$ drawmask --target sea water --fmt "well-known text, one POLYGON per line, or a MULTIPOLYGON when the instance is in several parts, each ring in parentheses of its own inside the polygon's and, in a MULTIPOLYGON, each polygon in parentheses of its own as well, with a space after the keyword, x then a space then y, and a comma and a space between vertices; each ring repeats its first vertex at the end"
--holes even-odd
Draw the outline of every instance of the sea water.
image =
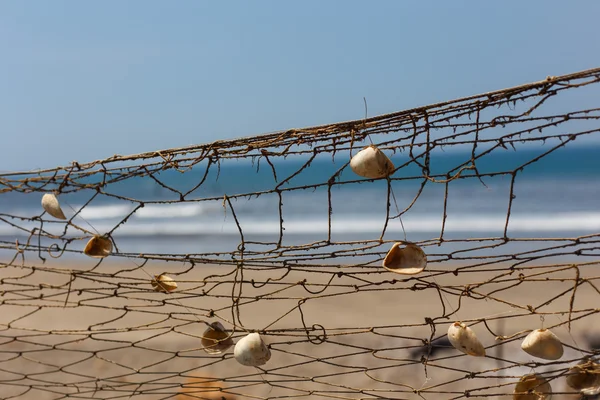
MULTIPOLYGON (((144 207, 140 208, 111 233, 121 252, 148 253, 195 254, 232 251, 238 248, 243 236, 244 240, 270 243, 301 244, 324 240, 339 241, 373 240, 380 238, 388 217, 394 216, 413 204, 400 218, 388 219, 384 240, 403 239, 405 230, 408 240, 417 241, 440 238, 446 208, 443 238, 448 239, 503 237, 511 193, 511 173, 477 178, 473 169, 462 170, 461 179, 454 179, 448 185, 446 198, 446 173, 470 161, 471 152, 433 152, 430 159, 430 175, 440 175, 433 181, 425 180, 422 168, 401 152, 391 157, 396 166, 407 164, 395 173, 391 185, 396 202, 390 197, 386 180, 367 181, 357 176, 347 167, 336 174, 349 160, 348 152, 318 157, 298 174, 289 178, 306 164, 307 158, 272 158, 275 174, 265 159, 250 161, 222 160, 220 167, 212 165, 203 184, 185 196, 185 201, 180 203, 181 196, 197 186, 205 176, 207 163, 202 163, 184 173, 173 170, 157 172, 153 177, 136 176, 105 186, 102 192, 144 202, 144 207)), ((548 145, 517 149, 500 149, 480 158, 476 163, 479 174, 517 171, 512 194, 513 198, 507 236, 511 238, 558 238, 582 236, 600 231, 600 180, 597 175, 600 170, 599 148, 594 146, 565 146, 518 171, 519 167, 549 150, 548 145)), ((59 196, 67 217, 80 210, 73 222, 87 229, 104 233, 112 230, 141 203, 100 194, 81 210, 96 191, 90 189, 59 196)), ((0 238, 4 241, 26 240, 27 232, 19 228, 39 227, 39 222, 22 221, 7 216, 31 217, 41 215, 41 192, 27 193, 5 193, 0 196, 0 238)), ((62 223, 46 223, 43 229, 59 235, 65 229, 62 223)))

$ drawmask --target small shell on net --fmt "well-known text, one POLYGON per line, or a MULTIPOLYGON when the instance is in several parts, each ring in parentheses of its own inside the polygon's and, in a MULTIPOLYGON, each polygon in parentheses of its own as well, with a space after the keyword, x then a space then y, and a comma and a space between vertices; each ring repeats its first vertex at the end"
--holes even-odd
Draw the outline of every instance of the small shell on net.
POLYGON ((266 364, 271 359, 271 352, 258 333, 251 333, 246 336, 237 342, 234 348, 234 358, 241 364, 247 366, 258 366, 266 364))
POLYGON ((49 214, 54 217, 58 219, 65 220, 67 219, 63 211, 60 206, 58 199, 53 193, 47 193, 42 196, 41 204, 44 210, 49 214))
POLYGON ((537 374, 529 374, 522 377, 516 385, 513 394, 513 400, 550 400, 552 397, 552 391, 550 383, 537 374))
POLYGON ((350 166, 354 173, 360 176, 373 179, 386 177, 392 174, 395 168, 391 160, 381 151, 375 145, 371 145, 366 147, 353 156, 350 162, 350 166))
POLYGON ((160 274, 155 276, 151 283, 155 291, 160 292, 165 292, 163 293, 171 292, 177 289, 178 286, 175 280, 168 276, 164 274, 160 274))
POLYGON ((400 248, 401 243, 395 243, 388 252, 382 264, 385 269, 398 274, 411 275, 417 274, 423 271, 427 264, 427 257, 423 250, 418 246, 411 243, 407 244, 404 248, 400 248))
POLYGON ((110 239, 104 236, 96 235, 89 240, 84 249, 84 254, 85 254, 93 258, 103 258, 108 256, 112 251, 112 243, 110 239))
POLYGON ((220 322, 213 322, 204 332, 202 336, 201 343, 205 352, 209 354, 222 354, 235 344, 229 334, 220 322))
POLYGON ((460 322, 455 322, 448 328, 448 338, 453 347, 468 355, 479 357, 483 357, 486 355, 485 348, 476 336, 473 330, 465 324, 460 322))
POLYGON ((564 350, 562 344, 556 335, 554 335, 549 329, 536 329, 529 334, 522 342, 521 347, 525 352, 535 357, 550 360, 557 360, 561 358, 564 350))

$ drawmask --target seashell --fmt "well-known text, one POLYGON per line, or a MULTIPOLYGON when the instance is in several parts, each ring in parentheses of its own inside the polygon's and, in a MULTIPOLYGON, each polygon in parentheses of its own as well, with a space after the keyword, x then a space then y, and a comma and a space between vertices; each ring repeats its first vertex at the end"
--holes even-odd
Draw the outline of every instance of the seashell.
POLYGON ((234 351, 234 358, 241 364, 247 366, 257 366, 264 365, 271 357, 271 352, 258 333, 250 333, 235 344, 234 351))
POLYGON ((96 235, 89 240, 84 249, 84 254, 85 254, 93 258, 103 258, 108 256, 112 251, 112 243, 110 239, 104 236, 96 235))
POLYGON ((513 394, 513 400, 550 400, 552 397, 552 391, 550 383, 535 373, 529 375, 524 375, 516 385, 513 394))
POLYGON ((205 331, 202 336, 201 343, 205 352, 209 354, 222 354, 235 344, 228 333, 220 322, 213 322, 205 331))
POLYGON ((383 267, 389 271, 400 274, 411 275, 417 274, 423 271, 427 263, 427 257, 423 250, 418 246, 411 243, 407 244, 404 248, 400 248, 401 243, 395 243, 389 251, 383 261, 383 267))
POLYGON ((354 173, 365 178, 381 178, 390 176, 395 168, 391 160, 374 145, 366 147, 353 156, 350 162, 350 166, 354 173))
POLYGON ((600 365, 586 358, 573 367, 569 368, 567 379, 566 381, 568 386, 576 390, 581 391, 585 390, 587 392, 595 390, 600 391, 600 365))
POLYGON ((600 385, 598 386, 597 386, 589 388, 581 389, 580 393, 585 396, 589 396, 591 398, 600 394, 600 385))
POLYGON ((160 274, 155 276, 151 283, 155 291, 160 292, 165 292, 163 293, 171 292, 177 289, 177 283, 170 277, 164 274, 160 274))
POLYGON ((47 193, 43 195, 41 203, 42 206, 45 211, 52 216, 58 219, 65 220, 67 219, 62 210, 59 203, 57 197, 53 194, 47 193))
POLYGON ((485 349, 472 330, 464 324, 460 322, 455 322, 449 327, 447 335, 452 346, 464 353, 473 356, 482 357, 486 355, 485 349))
POLYGON ((556 335, 554 335, 549 329, 537 329, 530 333, 524 340, 521 345, 521 348, 527 353, 535 357, 550 360, 557 360, 561 358, 563 354, 563 348, 562 344, 556 335))
MULTIPOLYGON (((224 390, 225 388, 222 380, 208 376, 201 376, 198 374, 193 374, 188 377, 180 390, 178 390, 176 396, 169 396, 170 399, 175 400, 192 400, 196 399, 213 400, 235 400, 235 397, 229 395, 225 395, 224 390)), ((186 374, 182 374, 183 376, 187 376, 186 374)))

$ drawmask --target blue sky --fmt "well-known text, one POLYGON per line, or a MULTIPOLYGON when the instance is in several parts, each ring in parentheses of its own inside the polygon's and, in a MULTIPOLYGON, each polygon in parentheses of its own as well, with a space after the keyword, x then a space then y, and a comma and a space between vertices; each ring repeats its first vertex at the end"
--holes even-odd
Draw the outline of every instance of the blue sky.
POLYGON ((367 97, 370 116, 469 95, 599 66, 600 2, 594 0, 571 2, 547 1, 341 1, 163 1, 139 0, 67 1, 0 1, 0 134, 3 140, 0 170, 35 169, 131 153, 168 148, 364 117, 363 97, 367 97))

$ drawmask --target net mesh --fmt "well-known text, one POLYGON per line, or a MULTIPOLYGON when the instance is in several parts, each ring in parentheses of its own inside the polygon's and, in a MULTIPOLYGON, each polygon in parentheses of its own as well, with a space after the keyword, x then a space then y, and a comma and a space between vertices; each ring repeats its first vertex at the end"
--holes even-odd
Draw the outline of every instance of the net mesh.
MULTIPOLYGON (((534 166, 599 131, 600 108, 596 107, 600 68, 511 88, 371 118, 127 156, 116 155, 107 159, 43 170, 0 173, 0 205, 55 192, 68 218, 64 221, 46 214, 40 205, 38 215, 0 213, 0 227, 11 230, 0 240, 0 379, 2 399, 111 399, 304 398, 369 399, 510 398, 521 376, 535 372, 549 382, 556 398, 581 398, 582 394, 565 384, 571 367, 596 353, 592 332, 599 322, 598 255, 599 234, 576 234, 567 238, 523 237, 512 233, 511 216, 521 200, 519 178, 534 166), (168 210, 183 203, 218 207, 222 215, 222 243, 213 248, 202 246, 205 234, 183 251, 160 251, 119 236, 145 209, 168 210), (463 182, 475 182, 484 190, 497 178, 506 184, 493 196, 505 199, 500 230, 494 235, 479 237, 446 233, 453 216, 453 196, 463 182), (244 366, 235 361, 232 347, 218 355, 204 350, 201 339, 218 320, 235 343, 251 332, 258 332, 270 349, 271 359, 261 366, 244 366), (298 193, 311 200, 327 222, 322 235, 299 235, 286 225, 288 201, 298 193), (415 275, 394 274, 381 266, 393 243, 415 242, 427 255, 427 269, 415 275), (388 178, 364 179, 350 172, 350 158, 370 143, 394 159, 395 171, 388 178), (537 328, 548 328, 560 338, 565 353, 558 361, 532 357, 519 348, 525 336, 537 328), (439 189, 438 234, 418 236, 419 221, 408 222, 423 193, 431 188, 439 189), (445 333, 456 320, 468 325, 486 348, 486 357, 474 357, 452 348, 445 333), (355 206, 357 215, 378 211, 375 221, 381 227, 378 235, 361 235, 358 222, 351 241, 336 209, 342 201, 355 206), (214 189, 231 163, 260 176, 260 189, 246 190, 247 186, 214 189), (128 214, 108 226, 97 226, 85 210, 106 200, 128 207, 128 214), (108 258, 89 258, 83 249, 92 237, 107 237, 113 248, 108 258), (142 181, 168 195, 141 199, 125 189, 132 180, 142 181), (257 233, 249 212, 264 206, 274 222, 270 231, 257 233), (514 165, 485 163, 494 156, 512 151, 527 156, 514 165), (156 276, 164 272, 178 284, 174 291, 156 291, 156 276), (441 168, 437 160, 456 149, 464 158, 454 166, 441 168), (380 188, 377 199, 362 202, 359 189, 380 188), (180 184, 178 176, 197 173, 193 186, 180 184), (69 195, 88 199, 80 206, 70 206, 69 195), (312 179, 315 167, 327 178, 312 179)), ((189 219, 201 226, 202 216, 189 219)), ((176 247, 177 237, 164 240, 176 247)))

